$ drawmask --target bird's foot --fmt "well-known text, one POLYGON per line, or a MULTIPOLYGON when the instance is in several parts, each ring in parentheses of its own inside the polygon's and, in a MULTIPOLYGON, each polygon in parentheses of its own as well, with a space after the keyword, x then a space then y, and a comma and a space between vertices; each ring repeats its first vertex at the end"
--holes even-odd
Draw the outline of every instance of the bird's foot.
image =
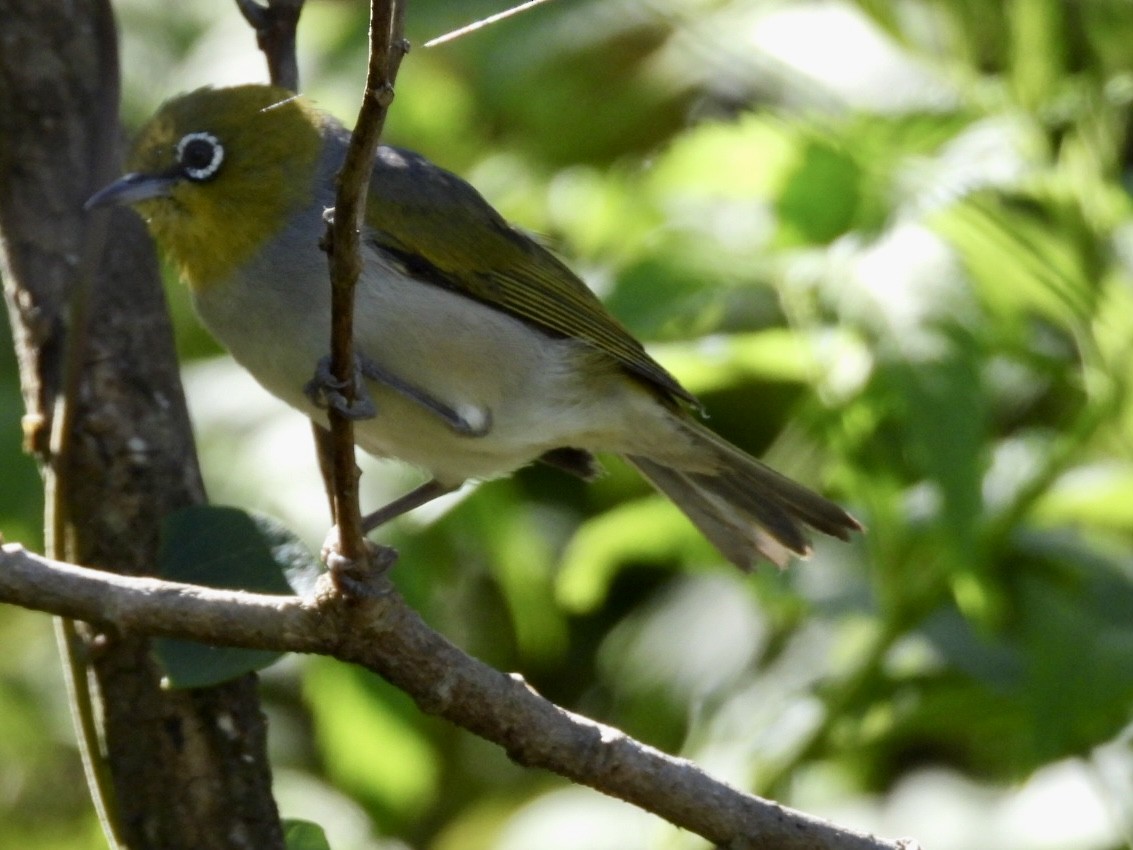
POLYGON ((338 380, 331 371, 329 356, 321 358, 317 365, 315 375, 304 387, 304 393, 313 404, 322 409, 332 408, 351 420, 356 421, 373 418, 377 415, 377 409, 366 388, 364 379, 365 375, 360 358, 356 354, 352 380, 355 397, 350 401, 342 391, 348 387, 349 383, 338 380))
POLYGON ((364 551, 362 557, 355 559, 348 558, 342 554, 337 524, 330 531, 324 541, 321 552, 322 561, 326 564, 330 580, 336 591, 344 596, 356 598, 368 598, 382 595, 388 589, 383 579, 398 559, 398 551, 392 547, 383 546, 363 537, 364 551))

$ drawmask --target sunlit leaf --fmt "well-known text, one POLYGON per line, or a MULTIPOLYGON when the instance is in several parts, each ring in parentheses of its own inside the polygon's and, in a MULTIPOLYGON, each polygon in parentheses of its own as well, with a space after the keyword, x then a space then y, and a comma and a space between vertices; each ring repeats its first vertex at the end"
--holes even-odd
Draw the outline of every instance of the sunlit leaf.
POLYGON ((1070 329, 1088 315, 1092 301, 1093 285, 1076 245, 1042 219, 1043 211, 1022 205, 1006 206, 987 198, 973 197, 939 214, 934 220, 934 227, 959 250, 972 276, 979 286, 979 293, 985 305, 1002 320, 1019 322, 1030 315, 1039 315, 1070 329))
POLYGON ((556 583, 556 596, 560 604, 571 611, 580 613, 592 610, 601 603, 619 568, 633 562, 664 563, 677 554, 704 554, 710 550, 676 508, 659 497, 651 497, 621 505, 587 521, 578 530, 564 554, 556 583))
POLYGON ((691 129, 676 139, 673 144, 658 157, 648 175, 649 186, 659 199, 672 203, 690 196, 740 200, 750 203, 772 198, 784 174, 796 165, 800 155, 793 131, 785 121, 746 114, 733 123, 709 122, 691 129))
POLYGON ((285 819, 282 823, 283 827, 286 850, 331 850, 330 845, 322 828, 317 824, 307 821, 292 819, 285 819))
POLYGON ((805 383, 818 374, 819 364, 814 347, 802 333, 789 328, 771 328, 757 333, 721 335, 702 339, 696 345, 682 344, 654 346, 653 351, 693 393, 706 393, 753 381, 777 381, 805 383))
POLYGON ((1127 532, 1133 531, 1133 465, 1127 462, 1110 462, 1071 470, 1060 478, 1043 496, 1035 508, 1034 515, 1037 521, 1054 525, 1101 528, 1127 532))
POLYGON ((780 217, 781 237, 785 244, 804 243, 827 243, 850 228, 858 209, 861 171, 856 161, 846 153, 824 144, 813 142, 805 148, 801 160, 785 180, 778 198, 776 207, 780 217))
POLYGON ((346 789, 400 818, 407 818, 424 811, 437 793, 440 774, 437 754, 432 743, 420 730, 406 720, 390 701, 390 691, 377 686, 371 673, 333 661, 320 660, 307 666, 304 676, 304 688, 315 724, 315 735, 330 775, 346 789))

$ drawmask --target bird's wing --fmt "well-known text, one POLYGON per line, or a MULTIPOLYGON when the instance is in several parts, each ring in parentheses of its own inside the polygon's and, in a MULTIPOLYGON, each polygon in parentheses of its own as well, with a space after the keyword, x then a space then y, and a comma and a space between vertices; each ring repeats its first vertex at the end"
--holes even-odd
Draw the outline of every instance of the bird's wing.
POLYGON ((369 193, 366 221, 376 244, 402 264, 413 276, 470 297, 513 315, 549 333, 581 340, 610 356, 672 398, 697 406, 698 401, 655 361, 575 274, 538 243, 509 225, 468 183, 411 152, 384 146, 379 149, 369 193))

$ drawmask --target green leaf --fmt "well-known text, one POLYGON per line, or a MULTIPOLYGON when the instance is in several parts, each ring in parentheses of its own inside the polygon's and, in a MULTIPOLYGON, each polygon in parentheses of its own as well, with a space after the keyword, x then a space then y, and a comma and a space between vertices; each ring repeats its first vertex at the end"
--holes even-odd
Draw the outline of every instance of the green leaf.
POLYGON ((429 739, 418 727, 419 714, 406 697, 383 683, 370 673, 334 660, 311 659, 304 669, 304 695, 310 708, 321 753, 328 772, 337 785, 401 819, 412 819, 426 809, 436 796, 440 780, 440 756, 429 739))
POLYGON ((653 256, 631 264, 621 270, 616 285, 605 300, 608 308, 639 336, 648 339, 686 335, 691 331, 714 329, 721 321, 720 293, 706 290, 701 272, 673 262, 669 257, 653 256))
MULTIPOLYGON (((297 538, 276 520, 229 507, 193 506, 169 515, 163 522, 157 574, 164 579, 210 587, 280 595, 293 595, 310 592, 322 568, 314 557, 297 538)), ((171 687, 190 688, 211 686, 267 666, 283 655, 279 652, 217 646, 168 638, 155 639, 153 649, 171 687)))
POLYGON ((728 199, 749 202, 772 199, 784 174, 796 166, 799 155, 795 131, 778 118, 746 114, 731 122, 703 122, 676 137, 669 148, 660 153, 647 178, 649 188, 661 198, 695 198, 728 199))
POLYGON ((695 552, 707 556, 712 551, 709 546, 673 505, 659 496, 651 496, 614 507, 582 524, 567 547, 556 583, 556 596, 561 606, 574 613, 589 613, 601 605, 620 567, 631 562, 664 562, 676 555, 692 556, 695 552))
POLYGON ((1089 260, 1068 236, 1069 228, 1065 222, 1051 222, 1047 208, 1025 203, 1007 204, 984 195, 974 195, 932 217, 932 226, 957 249, 974 281, 983 304, 1001 321, 1018 322, 1037 314, 1067 328, 1077 328, 1090 311, 1094 288, 1089 260))
POLYGON ((330 850, 330 845, 321 826, 308 821, 295 819, 284 819, 283 825, 286 850, 330 850))
POLYGON ((786 244, 804 243, 825 244, 851 228, 859 205, 862 176, 860 168, 851 156, 827 144, 816 141, 807 146, 798 165, 785 181, 777 206, 781 221, 781 235, 786 244))
POLYGON ((789 328, 769 328, 751 333, 722 335, 696 345, 686 343, 654 346, 651 350, 689 390, 698 395, 721 391, 758 382, 777 382, 807 384, 819 373, 820 365, 813 342, 799 331, 789 328))
POLYGON ((1070 24, 1064 3, 1059 0, 1031 0, 1025 3, 1010 4, 1009 23, 1013 43, 1017 47, 1012 52, 1012 74, 1015 92, 1022 106, 1037 111, 1047 104, 1067 78, 1066 74, 1071 42, 1065 35, 1070 24))
POLYGON ((550 572, 545 566, 552 561, 551 540, 548 536, 548 517, 541 516, 538 508, 522 501, 513 487, 482 488, 462 509, 479 527, 493 529, 485 538, 485 544, 492 566, 492 572, 498 583, 512 621, 517 647, 526 659, 547 663, 565 652, 568 642, 566 623, 562 613, 555 605, 550 572))
POLYGON ((958 331, 950 335, 946 349, 933 359, 896 361, 885 366, 885 378, 893 383, 894 397, 902 422, 903 442, 915 475, 934 483, 940 498, 940 543, 955 568, 978 566, 979 549, 976 532, 983 509, 982 481, 987 459, 985 444, 989 415, 981 384, 979 347, 958 331))
POLYGON ((318 562, 301 541, 276 519, 225 506, 192 506, 169 515, 163 522, 158 574, 167 580, 194 583, 216 588, 239 589, 261 593, 290 595, 309 592, 322 569, 318 562))
POLYGON ((1021 583, 1019 639, 1026 648, 1027 667, 1023 697, 1025 711, 1034 720, 1035 765, 1086 752, 1116 735, 1128 724, 1133 701, 1133 628, 1129 615, 1133 608, 1133 579, 1128 562, 1108 561, 1053 536, 1041 536, 1032 542, 1043 556, 1063 561, 1062 576, 1026 575, 1021 583))
POLYGON ((1036 506, 1034 514, 1038 521, 1051 525, 1090 526, 1124 532, 1133 531, 1133 463, 1114 460, 1072 470, 1060 478, 1043 496, 1036 506))
POLYGON ((977 631, 955 612, 939 613, 922 630, 947 664, 933 675, 939 681, 924 692, 918 734, 934 738, 943 750, 963 748, 980 769, 1002 778, 1018 778, 1054 760, 1081 755, 1116 736, 1128 722, 1133 700, 1133 627, 1128 615, 1133 609, 1133 582, 1128 563, 1098 557, 1085 543, 1059 534, 1020 534, 1016 566, 1014 609, 1007 625, 994 634, 977 631), (949 701, 937 711, 930 707, 943 688, 949 701))

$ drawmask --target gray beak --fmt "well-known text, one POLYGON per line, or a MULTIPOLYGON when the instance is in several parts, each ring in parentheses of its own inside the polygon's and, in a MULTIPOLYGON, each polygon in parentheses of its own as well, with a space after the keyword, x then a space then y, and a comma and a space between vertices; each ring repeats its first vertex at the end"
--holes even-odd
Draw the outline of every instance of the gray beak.
POLYGON ((84 210, 88 211, 100 207, 131 204, 140 201, 154 198, 167 197, 178 178, 170 176, 138 173, 129 173, 92 195, 84 204, 84 210))

